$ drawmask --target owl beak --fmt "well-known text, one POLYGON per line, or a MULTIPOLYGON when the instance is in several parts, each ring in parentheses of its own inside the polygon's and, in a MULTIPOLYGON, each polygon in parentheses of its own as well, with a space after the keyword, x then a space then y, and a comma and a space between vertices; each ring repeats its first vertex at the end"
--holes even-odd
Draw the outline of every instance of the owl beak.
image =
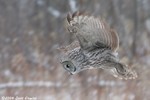
POLYGON ((73 71, 75 72, 69 72, 71 76, 72 75, 73 75, 77 72, 73 71))

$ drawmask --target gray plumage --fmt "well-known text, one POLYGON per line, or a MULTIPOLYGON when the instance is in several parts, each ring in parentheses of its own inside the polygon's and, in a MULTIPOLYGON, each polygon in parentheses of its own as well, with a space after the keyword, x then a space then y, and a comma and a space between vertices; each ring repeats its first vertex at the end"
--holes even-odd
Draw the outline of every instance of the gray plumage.
POLYGON ((121 79, 133 79, 137 77, 135 71, 133 71, 126 65, 119 62, 119 59, 116 54, 117 54, 117 50, 119 47, 119 41, 118 34, 105 23, 102 19, 91 16, 81 14, 80 12, 76 12, 71 15, 72 14, 68 14, 66 22, 67 24, 66 28, 68 29, 69 33, 75 35, 77 38, 78 39, 66 47, 62 47, 59 49, 61 53, 60 59, 63 66, 66 70, 72 74, 78 73, 79 72, 83 70, 95 68, 101 68, 108 71, 108 72, 112 73, 112 75, 121 79))

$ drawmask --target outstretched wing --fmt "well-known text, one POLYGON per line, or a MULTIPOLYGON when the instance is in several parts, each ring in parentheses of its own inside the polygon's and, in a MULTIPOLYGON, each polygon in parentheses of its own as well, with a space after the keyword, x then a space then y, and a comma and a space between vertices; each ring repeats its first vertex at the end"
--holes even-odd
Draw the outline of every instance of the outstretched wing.
POLYGON ((93 50, 102 48, 106 48, 110 49, 114 52, 116 51, 119 46, 119 39, 117 33, 107 25, 104 21, 99 18, 98 18, 91 16, 84 15, 78 12, 73 13, 75 14, 68 14, 67 19, 68 24, 67 28, 70 33, 75 33, 76 37, 77 37, 81 47, 84 50, 93 50))

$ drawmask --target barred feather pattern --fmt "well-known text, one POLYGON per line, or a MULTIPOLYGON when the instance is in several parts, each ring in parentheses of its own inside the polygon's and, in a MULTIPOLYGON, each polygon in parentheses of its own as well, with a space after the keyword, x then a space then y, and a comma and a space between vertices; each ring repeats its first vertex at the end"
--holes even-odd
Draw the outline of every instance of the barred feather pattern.
POLYGON ((79 41, 82 48, 86 50, 89 48, 93 47, 97 43, 103 44, 105 46, 109 48, 113 51, 116 51, 118 49, 119 45, 119 41, 118 34, 106 24, 106 22, 99 18, 98 18, 91 16, 84 15, 80 15, 80 13, 75 12, 71 17, 70 13, 67 18, 68 24, 67 29, 68 27, 69 32, 72 33, 76 34, 77 37, 79 41))
POLYGON ((69 45, 65 47, 60 48, 60 51, 63 52, 61 63, 62 63, 64 68, 72 74, 74 74, 86 69, 99 68, 104 69, 111 73, 112 73, 112 75, 121 79, 133 79, 137 77, 137 76, 136 72, 131 69, 126 65, 122 63, 120 63, 119 58, 114 54, 116 53, 119 46, 119 40, 118 35, 115 30, 111 29, 102 19, 91 16, 81 14, 80 12, 76 12, 73 14, 68 14, 67 19, 67 28, 70 34, 76 35, 77 39, 77 41, 75 41, 69 45))
POLYGON ((68 55, 71 60, 75 60, 81 63, 78 65, 83 66, 87 66, 85 67, 89 66, 92 67, 93 66, 94 68, 94 65, 98 65, 100 69, 100 66, 104 59, 105 61, 106 57, 107 59, 111 57, 115 58, 113 59, 117 58, 113 55, 112 55, 110 50, 107 50, 107 48, 102 48, 104 49, 96 50, 97 51, 84 52, 80 49, 76 49, 70 52, 68 52, 68 55))

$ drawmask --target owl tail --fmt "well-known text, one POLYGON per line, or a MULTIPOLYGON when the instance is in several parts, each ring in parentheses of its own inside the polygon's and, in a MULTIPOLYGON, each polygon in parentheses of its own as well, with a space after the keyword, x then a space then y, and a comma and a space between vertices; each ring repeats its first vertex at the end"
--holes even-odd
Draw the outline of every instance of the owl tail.
POLYGON ((111 63, 108 62, 103 69, 105 69, 112 73, 114 77, 116 77, 120 79, 125 79, 125 80, 129 79, 133 79, 137 78, 137 74, 134 70, 130 69, 127 65, 121 63, 115 62, 109 62, 111 63))

